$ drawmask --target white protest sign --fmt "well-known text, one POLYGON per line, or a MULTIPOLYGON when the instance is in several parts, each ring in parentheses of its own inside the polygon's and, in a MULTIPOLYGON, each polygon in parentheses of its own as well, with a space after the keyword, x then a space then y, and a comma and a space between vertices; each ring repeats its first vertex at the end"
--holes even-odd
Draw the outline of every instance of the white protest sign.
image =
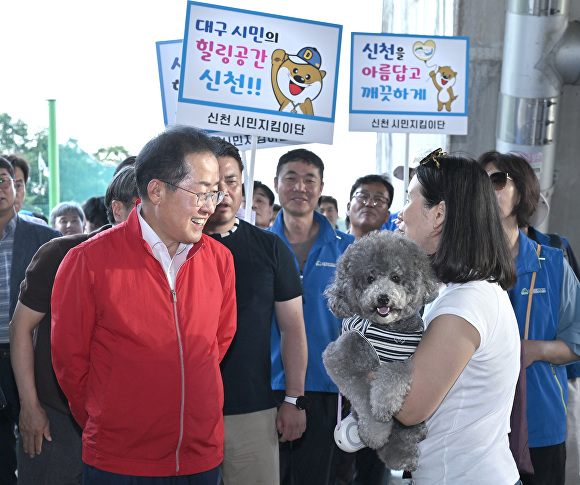
MULTIPOLYGON (((157 56, 164 122, 165 127, 176 124, 176 114, 179 80, 181 68, 181 60, 183 41, 181 40, 162 41, 156 42, 157 56)), ((214 136, 218 136, 224 139, 233 145, 241 151, 250 150, 252 145, 252 140, 250 135, 237 135, 232 133, 209 131, 214 136)), ((257 143, 258 148, 269 148, 289 145, 295 143, 276 138, 268 137, 258 136, 257 143)))
POLYGON ((179 40, 163 41, 156 42, 156 46, 158 66, 164 121, 164 126, 175 125, 180 72, 181 72, 181 56, 183 43, 180 38, 179 40))
POLYGON ((269 137, 279 137, 301 143, 318 142, 332 144, 335 113, 335 97, 338 78, 340 47, 342 26, 188 1, 177 108, 177 122, 193 125, 203 129, 269 137))
POLYGON ((467 134, 468 112, 468 89, 469 37, 420 36, 414 35, 353 33, 352 38, 349 130, 357 131, 412 133, 467 134))

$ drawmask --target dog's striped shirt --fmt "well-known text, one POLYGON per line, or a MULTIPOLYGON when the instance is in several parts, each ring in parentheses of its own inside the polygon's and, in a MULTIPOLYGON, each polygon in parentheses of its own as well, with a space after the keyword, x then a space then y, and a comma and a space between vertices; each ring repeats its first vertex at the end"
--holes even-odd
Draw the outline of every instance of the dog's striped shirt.
POLYGON ((405 360, 412 356, 416 349, 424 331, 404 333, 391 332, 374 325, 369 320, 361 318, 359 315, 355 315, 347 319, 343 319, 342 328, 342 332, 353 331, 357 331, 363 335, 371 344, 376 351, 381 362, 388 362, 405 360))

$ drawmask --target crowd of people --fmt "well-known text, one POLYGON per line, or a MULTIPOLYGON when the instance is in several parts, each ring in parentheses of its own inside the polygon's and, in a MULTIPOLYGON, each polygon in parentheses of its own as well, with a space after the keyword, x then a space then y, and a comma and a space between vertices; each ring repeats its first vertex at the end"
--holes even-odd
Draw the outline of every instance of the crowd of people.
MULTIPOLYGON (((0 169, 0 399, 0 484, 278 485, 384 485, 390 474, 371 447, 349 454, 338 449, 333 434, 338 415, 351 411, 323 366, 322 352, 343 331, 360 331, 360 316, 342 321, 329 310, 323 293, 334 277, 337 261, 350 245, 376 230, 395 230, 419 244, 428 255, 441 286, 438 298, 422 310, 425 332, 412 358, 412 384, 396 418, 405 426, 426 422, 428 434, 419 445, 419 467, 412 474, 413 483, 572 484, 580 482, 580 334, 580 287, 577 262, 567 239, 538 232, 533 218, 541 198, 537 176, 523 156, 490 151, 474 159, 437 150, 411 164, 406 203, 401 211, 391 214, 394 189, 387 174, 367 174, 354 181, 346 208, 346 226, 341 226, 337 199, 324 193, 324 162, 309 149, 291 149, 278 160, 272 188, 255 180, 252 199, 253 223, 244 219, 243 161, 236 147, 187 126, 173 126, 149 141, 136 157, 130 157, 118 167, 105 195, 82 203, 64 202, 54 207, 48 218, 22 211, 29 171, 28 162, 17 154, 0 155, 0 169), (509 431, 524 433, 530 467, 522 467, 520 451, 510 448, 509 431), (512 415, 516 388, 524 383, 524 414, 516 425, 512 415)), ((371 390, 378 374, 389 371, 386 366, 369 375, 371 390)), ((392 175, 403 179, 401 166, 392 175)))

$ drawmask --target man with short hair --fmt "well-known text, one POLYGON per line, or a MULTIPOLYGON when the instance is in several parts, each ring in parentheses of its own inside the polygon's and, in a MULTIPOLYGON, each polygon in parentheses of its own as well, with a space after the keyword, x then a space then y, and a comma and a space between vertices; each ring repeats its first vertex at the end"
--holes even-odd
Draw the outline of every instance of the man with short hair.
POLYGON ((306 413, 290 403, 283 403, 279 410, 271 385, 270 339, 273 313, 275 314, 281 335, 282 360, 286 374, 286 393, 291 396, 303 396, 307 359, 307 348, 302 309, 302 286, 291 252, 278 236, 255 227, 236 217, 242 198, 242 182, 243 164, 237 148, 220 138, 214 138, 221 148, 217 155, 220 171, 220 188, 226 195, 204 227, 204 232, 222 243, 232 252, 236 273, 237 317, 237 332, 221 364, 225 395, 224 408, 225 439, 222 472, 225 485, 277 484, 279 476, 278 432, 282 443, 300 438, 306 427, 306 413))
POLYGON ((332 196, 328 196, 322 195, 319 201, 318 208, 318 212, 325 216, 330 222, 332 226, 336 229, 338 229, 338 204, 336 199, 332 196))
POLYGON ((61 232, 65 236, 80 234, 84 232, 85 228, 85 216, 82 207, 77 203, 72 201, 70 202, 62 202, 58 204, 51 210, 49 218, 51 227, 61 232))
POLYGON ((327 374, 322 361, 322 353, 328 344, 338 338, 342 322, 329 311, 323 292, 334 277, 337 260, 354 240, 353 236, 335 231, 328 219, 314 210, 322 193, 324 164, 317 155, 307 149, 294 149, 282 156, 278 162, 274 185, 283 209, 270 230, 278 235, 294 253, 296 266, 300 272, 304 289, 304 316, 308 346, 308 362, 305 384, 305 400, 285 395, 286 378, 282 361, 280 335, 274 327, 272 337, 272 383, 280 402, 296 403, 300 407, 306 406, 307 428, 301 439, 290 442, 280 443, 281 484, 319 485, 327 484, 334 445, 333 433, 337 417, 338 389, 327 374))
POLYGON ((22 207, 26 193, 26 185, 28 182, 30 171, 30 167, 27 161, 24 157, 13 153, 14 154, 0 154, 0 156, 6 158, 12 165, 14 172, 14 184, 16 193, 14 201, 14 207, 20 218, 42 225, 48 225, 42 218, 36 217, 40 214, 33 213, 29 211, 22 210, 22 207))
POLYGON ((120 170, 116 172, 106 191, 105 202, 107 217, 110 224, 115 225, 125 221, 134 207, 138 196, 137 188, 135 180, 135 169, 133 165, 127 165, 120 170))
MULTIPOLYGON (((28 267, 10 327, 10 338, 13 351, 11 358, 21 403, 19 420, 18 469, 19 485, 35 485, 41 483, 61 483, 80 484, 82 476, 82 448, 81 435, 82 431, 72 416, 66 399, 55 377, 51 359, 50 333, 51 319, 50 302, 55 275, 61 262, 69 250, 110 227, 106 225, 89 234, 79 233, 70 237, 53 239, 39 249, 28 267), (33 344, 33 334, 37 336, 33 344)), ((137 192, 133 166, 114 177, 107 189, 108 210, 112 200, 134 207, 137 192)), ((123 222, 127 217, 112 220, 113 225, 123 222)))
POLYGON ((347 205, 347 214, 349 218, 349 233, 354 235, 357 239, 367 234, 372 231, 380 229, 389 219, 390 215, 390 207, 393 199, 394 189, 391 183, 385 176, 376 174, 370 174, 357 179, 351 188, 349 201, 347 205))
POLYGON ((259 181, 254 181, 253 197, 252 210, 256 212, 255 221, 255 225, 263 229, 267 229, 270 225, 273 213, 273 208, 275 197, 271 189, 266 185, 259 181))
POLYGON ((19 402, 18 393, 10 360, 9 325, 17 302, 20 284, 24 278, 26 269, 32 258, 40 246, 51 239, 60 236, 60 233, 49 227, 32 223, 18 217, 14 207, 15 194, 13 166, 6 158, 0 157, 0 311, 0 384, 9 405, 0 411, 0 484, 16 484, 16 440, 14 432, 19 412, 19 402))
POLYGON ((223 457, 223 390, 219 365, 233 338, 236 326, 235 274, 231 253, 222 245, 202 233, 204 225, 224 196, 218 189, 219 177, 215 143, 205 134, 189 126, 173 126, 148 142, 136 158, 135 173, 140 202, 127 220, 70 250, 58 269, 52 296, 52 359, 57 379, 69 402, 72 414, 83 429, 83 485, 132 483, 142 485, 215 485, 223 457))

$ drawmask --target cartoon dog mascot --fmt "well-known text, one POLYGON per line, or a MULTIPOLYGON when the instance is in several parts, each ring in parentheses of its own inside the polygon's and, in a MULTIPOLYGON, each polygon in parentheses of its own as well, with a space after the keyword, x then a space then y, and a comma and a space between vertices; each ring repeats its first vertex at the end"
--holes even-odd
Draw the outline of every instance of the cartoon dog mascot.
POLYGON ((272 68, 271 77, 274 93, 280 106, 278 111, 283 111, 314 116, 312 101, 320 94, 322 87, 322 80, 327 72, 320 70, 321 62, 321 56, 317 49, 310 47, 305 47, 300 50, 297 55, 289 55, 282 49, 275 50, 272 55, 272 68))
POLYGON ((437 99, 438 103, 438 111, 442 111, 444 105, 447 111, 451 112, 451 103, 458 97, 454 95, 452 87, 453 87, 455 83, 457 73, 452 70, 449 66, 439 67, 437 74, 434 70, 429 73, 434 85, 438 91, 437 99))

